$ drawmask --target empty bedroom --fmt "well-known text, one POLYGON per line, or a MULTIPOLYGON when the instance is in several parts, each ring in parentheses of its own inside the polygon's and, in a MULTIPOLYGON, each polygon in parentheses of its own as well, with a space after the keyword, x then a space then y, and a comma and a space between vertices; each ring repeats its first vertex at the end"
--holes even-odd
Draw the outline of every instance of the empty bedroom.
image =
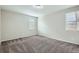
POLYGON ((0 53, 79 53, 79 6, 77 5, 0 5, 0 53))

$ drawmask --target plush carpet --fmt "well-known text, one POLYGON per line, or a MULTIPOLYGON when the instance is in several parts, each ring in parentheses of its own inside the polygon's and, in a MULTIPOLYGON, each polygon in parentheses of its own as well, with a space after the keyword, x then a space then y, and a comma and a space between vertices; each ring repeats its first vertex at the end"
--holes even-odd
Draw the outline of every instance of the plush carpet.
POLYGON ((0 53, 3 53, 3 51, 0 43, 0 53))
POLYGON ((43 36, 32 36, 28 37, 20 38, 17 39, 5 41, 4 40, 1 44, 2 49, 4 53, 79 53, 79 45, 74 44, 61 41, 60 41, 53 39, 48 38, 43 36))

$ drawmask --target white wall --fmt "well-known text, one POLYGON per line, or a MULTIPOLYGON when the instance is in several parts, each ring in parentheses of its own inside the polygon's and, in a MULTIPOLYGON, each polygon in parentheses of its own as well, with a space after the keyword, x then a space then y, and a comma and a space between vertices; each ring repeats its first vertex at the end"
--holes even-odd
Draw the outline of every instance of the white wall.
POLYGON ((1 8, 0 10, 0 42, 1 40, 1 8))
POLYGON ((38 29, 39 35, 47 36, 47 37, 55 39, 64 41, 73 43, 78 44, 79 44, 79 31, 73 31, 75 32, 70 31, 66 31, 65 28, 65 21, 64 17, 65 13, 74 11, 78 11, 79 9, 79 7, 74 7, 72 8, 71 8, 57 12, 53 13, 50 14, 39 18, 38 23, 38 29))
POLYGON ((14 39, 22 37, 25 37, 35 35, 37 34, 37 28, 36 26, 34 30, 29 30, 28 28, 29 24, 28 26, 28 20, 31 18, 35 18, 36 19, 38 18, 34 17, 22 14, 9 11, 3 10, 1 11, 2 21, 2 41, 14 39))

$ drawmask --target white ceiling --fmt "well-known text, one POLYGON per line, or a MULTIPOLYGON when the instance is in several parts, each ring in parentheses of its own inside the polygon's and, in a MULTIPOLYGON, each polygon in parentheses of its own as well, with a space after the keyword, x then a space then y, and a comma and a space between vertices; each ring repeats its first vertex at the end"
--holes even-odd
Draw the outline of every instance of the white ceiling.
POLYGON ((0 5, 1 8, 7 10, 21 13, 26 14, 33 16, 39 17, 40 16, 47 15, 47 14, 55 12, 61 10, 75 6, 73 5, 44 5, 44 8, 42 9, 33 8, 32 5, 0 5))

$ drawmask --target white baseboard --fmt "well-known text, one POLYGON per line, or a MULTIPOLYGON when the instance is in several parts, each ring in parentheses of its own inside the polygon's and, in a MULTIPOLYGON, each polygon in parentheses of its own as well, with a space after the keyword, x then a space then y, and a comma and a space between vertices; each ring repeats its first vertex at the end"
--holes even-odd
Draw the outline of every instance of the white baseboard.
POLYGON ((75 42, 71 42, 71 41, 64 40, 61 38, 57 38, 53 37, 50 35, 43 33, 39 33, 39 35, 41 35, 52 39, 56 39, 57 40, 66 42, 79 45, 79 43, 75 42))

